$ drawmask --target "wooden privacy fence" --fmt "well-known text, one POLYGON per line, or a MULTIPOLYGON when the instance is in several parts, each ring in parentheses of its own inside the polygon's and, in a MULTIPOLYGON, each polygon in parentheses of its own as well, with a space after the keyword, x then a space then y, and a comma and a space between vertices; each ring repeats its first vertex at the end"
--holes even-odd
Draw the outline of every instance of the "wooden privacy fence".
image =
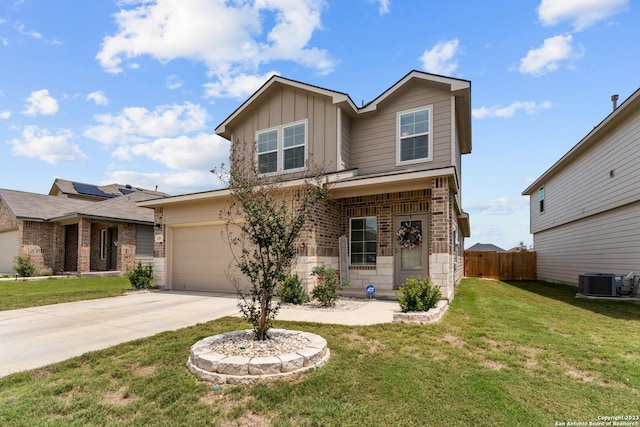
POLYGON ((537 280, 537 255, 535 251, 519 252, 491 252, 465 251, 464 256, 465 277, 487 278, 499 280, 537 280))

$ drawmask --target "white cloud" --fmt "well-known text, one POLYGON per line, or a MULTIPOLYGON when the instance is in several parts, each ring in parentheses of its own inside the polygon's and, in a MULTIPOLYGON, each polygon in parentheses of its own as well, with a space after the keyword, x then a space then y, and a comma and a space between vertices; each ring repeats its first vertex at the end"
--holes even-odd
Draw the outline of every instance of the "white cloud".
POLYGON ((254 92, 268 80, 272 76, 279 73, 272 71, 262 75, 254 75, 240 74, 233 76, 228 76, 220 77, 218 81, 214 83, 207 83, 203 85, 205 89, 205 97, 209 98, 214 97, 224 97, 240 99, 245 99, 254 92))
POLYGON ((541 103, 538 103, 530 101, 516 101, 505 107, 499 106, 499 105, 488 107, 483 106, 472 111, 472 114, 475 119, 496 118, 512 118, 520 109, 529 115, 534 114, 539 111, 548 109, 552 107, 552 103, 549 101, 545 101, 541 103))
POLYGON ((109 100, 104 94, 102 91, 96 91, 89 93, 86 98, 87 100, 92 101, 97 105, 100 105, 105 106, 109 104, 109 100))
POLYGON ((229 147, 229 142, 225 139, 216 135, 201 133, 193 137, 183 136, 175 138, 159 138, 151 142, 118 148, 114 153, 114 157, 124 160, 130 160, 135 156, 142 156, 160 163, 172 169, 181 170, 197 170, 208 171, 223 162, 228 163, 229 147))
POLYGON ((455 57, 459 52, 459 40, 456 38, 451 40, 438 43, 431 50, 426 50, 420 58, 424 70, 430 73, 445 75, 450 75, 457 67, 457 63, 455 57))
POLYGON ((208 171, 179 171, 172 173, 163 172, 161 173, 149 173, 127 170, 113 170, 108 173, 106 178, 102 184, 106 184, 115 182, 131 184, 136 187, 155 189, 156 185, 158 191, 174 195, 191 191, 195 188, 200 188, 204 190, 211 190, 224 187, 224 184, 219 181, 216 176, 208 171))
POLYGON ((106 114, 97 115, 93 117, 99 124, 86 129, 83 135, 105 144, 126 144, 146 142, 148 138, 156 138, 202 130, 206 127, 207 112, 203 107, 186 101, 184 104, 162 105, 151 111, 141 107, 126 107, 118 115, 106 114))
POLYGON ((569 34, 567 35, 559 35, 545 39, 542 46, 538 48, 529 50, 526 56, 520 60, 520 64, 519 71, 524 74, 531 74, 537 76, 545 74, 554 71, 559 68, 560 62, 568 60, 579 59, 584 55, 583 47, 573 47, 573 36, 569 34))
POLYGON ((19 33, 37 39, 43 39, 43 38, 42 34, 37 31, 33 30, 26 30, 26 28, 24 24, 20 23, 16 23, 15 26, 19 33))
POLYGON ((67 129, 60 130, 57 134, 51 134, 48 130, 39 128, 38 126, 28 126, 23 129, 21 139, 20 137, 7 142, 12 146, 12 152, 17 155, 42 160, 52 164, 55 164, 61 161, 84 162, 89 158, 82 152, 77 144, 73 144, 68 141, 73 137, 71 131, 67 129))
POLYGON ((7 110, 4 110, 0 111, 0 119, 6 120, 10 118, 11 116, 11 111, 7 110))
POLYGON ((171 75, 166 77, 166 85, 168 89, 173 90, 177 89, 183 86, 184 82, 178 78, 179 77, 175 75, 171 75))
POLYGON ((391 0, 369 0, 371 3, 378 4, 378 10, 380 15, 384 15, 390 12, 390 6, 391 0))
POLYGON ((23 114, 35 116, 39 114, 46 115, 52 115, 56 114, 59 108, 57 100, 49 95, 49 90, 43 89, 41 90, 32 92, 27 100, 23 114))
POLYGON ((566 21, 571 22, 577 31, 583 30, 597 22, 607 18, 620 12, 626 8, 628 4, 628 0, 541 0, 538 10, 538 15, 540 20, 544 25, 553 26, 561 22, 566 21))
POLYGON ((465 210, 471 214, 486 214, 503 216, 501 215, 511 215, 516 212, 529 209, 529 198, 524 196, 519 198, 507 197, 499 197, 493 200, 474 202, 465 204, 465 210))
POLYGON ((145 0, 120 2, 121 6, 136 6, 128 9, 124 8, 114 15, 118 29, 115 34, 105 37, 96 58, 107 72, 119 73, 127 62, 143 55, 148 55, 162 62, 180 58, 203 62, 208 68, 210 76, 226 78, 241 74, 254 74, 262 64, 280 60, 291 61, 307 66, 322 74, 330 73, 335 65, 326 50, 308 46, 314 31, 321 29, 321 14, 324 2, 315 0, 290 0, 220 1, 186 0, 179 2, 171 0, 158 0, 152 3, 145 0))

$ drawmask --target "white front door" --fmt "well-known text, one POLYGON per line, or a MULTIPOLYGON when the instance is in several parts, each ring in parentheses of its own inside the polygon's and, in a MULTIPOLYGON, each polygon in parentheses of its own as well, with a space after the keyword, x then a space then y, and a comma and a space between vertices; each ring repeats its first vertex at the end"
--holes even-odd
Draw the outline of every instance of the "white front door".
POLYGON ((428 214, 413 214, 411 215, 395 215, 394 220, 395 241, 394 246, 394 287, 398 287, 410 276, 423 278, 429 275, 428 262, 428 257, 429 253, 428 248, 428 214))

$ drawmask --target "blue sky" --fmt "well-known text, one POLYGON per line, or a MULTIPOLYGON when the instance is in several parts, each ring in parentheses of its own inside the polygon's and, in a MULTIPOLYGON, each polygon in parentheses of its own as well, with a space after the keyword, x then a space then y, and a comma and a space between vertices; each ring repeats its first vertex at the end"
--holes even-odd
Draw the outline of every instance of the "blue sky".
POLYGON ((216 126, 273 74, 348 93, 356 103, 371 101, 413 68, 472 81, 473 151, 463 159, 463 208, 470 214, 472 234, 466 245, 482 242, 510 248, 522 241, 532 244, 528 226, 528 201, 520 193, 612 111, 611 95, 619 93, 620 103, 640 86, 640 14, 628 0, 409 1, 392 0, 2 0, 0 10, 0 187, 47 194, 55 177, 96 184, 123 183, 179 194, 220 187, 209 170, 225 160, 229 144, 213 134, 216 126))

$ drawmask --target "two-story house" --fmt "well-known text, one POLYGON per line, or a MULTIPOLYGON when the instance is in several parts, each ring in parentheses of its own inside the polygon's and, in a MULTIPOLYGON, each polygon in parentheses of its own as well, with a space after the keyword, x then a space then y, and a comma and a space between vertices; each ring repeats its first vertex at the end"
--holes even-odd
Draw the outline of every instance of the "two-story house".
MULTIPOLYGON (((347 94, 276 76, 271 78, 216 128, 217 134, 250 151, 260 173, 284 180, 294 179, 311 164, 322 165, 330 186, 330 197, 317 206, 303 235, 302 249, 295 271, 306 281, 314 265, 324 264, 338 268, 341 262, 353 289, 373 284, 379 289, 395 289, 409 276, 429 276, 442 288, 444 297, 450 300, 463 271, 463 240, 470 235, 468 215, 461 208, 461 156, 471 152, 471 105, 469 81, 412 71, 372 101, 358 108, 347 94)), ((162 288, 236 292, 226 277, 228 265, 234 265, 231 251, 223 236, 224 224, 217 213, 230 202, 229 190, 223 189, 144 202, 138 205, 155 209, 155 284, 162 288)))
POLYGON ((578 285, 579 276, 588 273, 605 273, 623 275, 633 271, 636 276, 640 275, 640 118, 640 88, 619 106, 615 106, 612 112, 561 158, 524 190, 522 194, 530 197, 530 229, 534 239, 534 248, 537 253, 537 275, 539 279, 552 282, 578 285))

